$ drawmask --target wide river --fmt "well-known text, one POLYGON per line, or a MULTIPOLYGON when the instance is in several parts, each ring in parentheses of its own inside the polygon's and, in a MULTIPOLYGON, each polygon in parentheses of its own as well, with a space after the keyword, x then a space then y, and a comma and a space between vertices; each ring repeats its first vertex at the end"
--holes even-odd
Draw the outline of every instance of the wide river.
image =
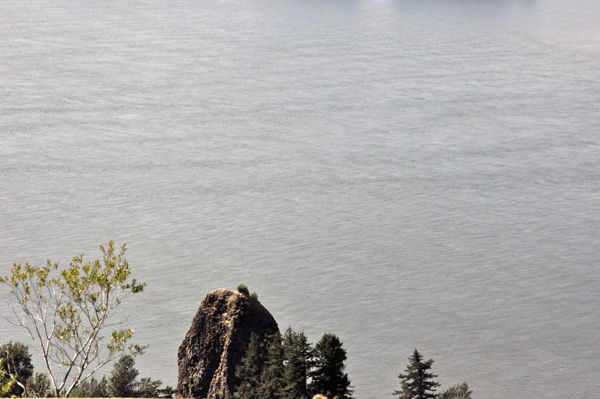
MULTIPOLYGON (((136 339, 151 346, 136 363, 141 374, 176 385, 177 350, 203 297, 214 289, 249 285, 283 328, 303 329, 313 343, 326 331, 339 335, 348 353, 347 369, 358 399, 391 399, 413 348, 435 360, 433 368, 444 388, 467 380, 479 399, 599 398, 600 380, 600 2, 596 0, 31 0, 0 2, 0 273, 6 274, 14 261, 42 264, 49 258, 67 265, 73 255, 85 252, 90 261, 100 255, 98 246, 111 240, 126 244, 135 277, 148 282, 147 291, 125 303, 117 319, 136 330, 136 339)), ((30 341, 24 332, 0 320, 0 340, 30 341)), ((7 287, 0 289, 0 314, 9 315, 7 287)))

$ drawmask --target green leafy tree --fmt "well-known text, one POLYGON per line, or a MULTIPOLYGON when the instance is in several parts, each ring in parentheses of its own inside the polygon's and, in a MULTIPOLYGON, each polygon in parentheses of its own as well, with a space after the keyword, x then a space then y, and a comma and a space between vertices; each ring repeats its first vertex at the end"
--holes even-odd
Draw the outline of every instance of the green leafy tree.
POLYGON ((50 390, 51 385, 50 380, 47 374, 38 372, 27 379, 26 386, 27 397, 36 398, 40 398, 47 397, 50 390))
POLYGON ((16 380, 13 375, 9 375, 4 365, 4 359, 0 359, 0 373, 2 376, 7 378, 0 378, 0 397, 10 397, 8 393, 14 385, 16 380))
POLYGON ((108 391, 111 397, 134 397, 136 396, 139 383, 137 380, 139 373, 135 367, 135 360, 133 356, 129 355, 123 355, 114 365, 108 384, 108 391))
POLYGON ((71 391, 70 396, 73 397, 89 397, 96 398, 109 397, 108 386, 108 379, 104 375, 100 381, 96 380, 93 376, 91 379, 84 381, 77 387, 71 391))
POLYGON ((440 385, 433 379, 438 377, 429 371, 434 361, 431 359, 424 362, 422 355, 415 349, 412 356, 409 359, 409 364, 404 372, 407 374, 399 374, 398 378, 401 380, 402 391, 394 391, 394 395, 398 395, 400 399, 432 399, 437 397, 434 389, 440 385))
POLYGON ((124 257, 126 246, 117 251, 112 240, 107 248, 100 246, 104 258, 87 263, 83 261, 84 254, 74 257, 69 268, 58 272, 59 264, 48 261, 46 266, 40 267, 27 264, 14 264, 9 276, 0 277, 0 281, 10 288, 13 300, 14 323, 24 328, 40 350, 50 379, 55 396, 68 396, 71 391, 100 368, 124 353, 141 354, 145 347, 128 344, 134 332, 130 329, 115 330, 104 336, 106 324, 126 296, 142 292, 146 283, 137 283, 135 279, 130 279, 131 272, 130 265, 124 257))
POLYGON ((311 371, 315 364, 314 355, 314 349, 307 339, 303 332, 297 333, 288 327, 283 336, 284 360, 284 378, 285 386, 283 390, 285 399, 297 399, 310 398, 310 394, 308 388, 308 381, 311 371))
POLYGON ((316 345, 315 350, 316 357, 314 370, 311 373, 312 380, 310 384, 310 389, 313 394, 322 394, 331 399, 337 396, 340 399, 348 399, 353 393, 348 374, 344 373, 345 367, 345 362, 347 359, 346 350, 342 347, 342 343, 338 337, 334 334, 326 333, 316 345))
POLYGON ((441 399, 471 399, 472 391, 471 389, 470 391, 468 385, 465 381, 464 383, 455 385, 455 386, 449 388, 445 391, 438 397, 441 399))
POLYGON ((0 359, 2 359, 6 370, 0 378, 5 379, 12 379, 14 383, 12 384, 10 389, 6 392, 6 396, 10 397, 13 396, 22 396, 26 391, 26 384, 27 380, 33 373, 33 366, 31 361, 31 357, 28 346, 20 342, 13 343, 12 341, 1 346, 0 347, 0 359))

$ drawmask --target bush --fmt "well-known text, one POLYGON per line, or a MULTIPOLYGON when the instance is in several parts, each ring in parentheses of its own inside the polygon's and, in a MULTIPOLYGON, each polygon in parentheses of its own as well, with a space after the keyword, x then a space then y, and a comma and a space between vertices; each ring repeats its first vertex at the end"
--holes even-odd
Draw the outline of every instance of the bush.
POLYGON ((247 297, 251 296, 250 295, 249 291, 247 286, 243 284, 239 284, 241 285, 238 285, 237 290, 238 292, 247 297))

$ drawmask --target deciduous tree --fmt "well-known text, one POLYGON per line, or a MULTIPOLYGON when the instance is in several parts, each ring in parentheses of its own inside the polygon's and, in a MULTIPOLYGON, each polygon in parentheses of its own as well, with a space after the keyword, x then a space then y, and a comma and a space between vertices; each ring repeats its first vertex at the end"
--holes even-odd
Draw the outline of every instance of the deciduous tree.
POLYGON ((126 352, 138 354, 143 352, 144 347, 128 344, 134 332, 130 329, 115 330, 104 336, 107 322, 127 295, 141 293, 145 285, 130 278, 131 272, 129 263, 124 257, 126 246, 117 251, 112 240, 107 247, 100 246, 104 258, 87 263, 83 262, 84 255, 75 256, 67 269, 59 271, 59 264, 48 261, 46 266, 40 267, 27 264, 14 264, 9 276, 0 277, 0 281, 10 288, 14 300, 13 307, 15 318, 12 322, 24 328, 34 341, 41 353, 51 381, 55 396, 67 395, 83 381, 104 365, 126 352))
POLYGON ((12 341, 0 346, 0 359, 3 360, 5 371, 0 373, 0 380, 12 379, 14 382, 6 393, 7 397, 16 396, 21 397, 26 392, 26 383, 28 379, 33 373, 33 366, 31 361, 31 357, 28 346, 20 342, 13 343, 12 341))
POLYGON ((4 365, 4 359, 0 359, 0 375, 4 378, 0 378, 0 397, 8 396, 8 392, 11 390, 15 383, 15 379, 14 376, 8 374, 4 365))

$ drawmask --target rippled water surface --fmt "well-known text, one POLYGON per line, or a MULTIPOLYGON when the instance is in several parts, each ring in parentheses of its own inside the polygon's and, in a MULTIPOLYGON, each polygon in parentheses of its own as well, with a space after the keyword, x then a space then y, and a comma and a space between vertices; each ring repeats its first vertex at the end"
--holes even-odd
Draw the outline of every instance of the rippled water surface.
MULTIPOLYGON (((363 0, 32 1, 0 2, 0 269, 4 275, 14 261, 42 263, 48 258, 67 264, 74 254, 100 255, 97 246, 112 239, 129 245, 128 256, 137 277, 150 283, 146 292, 125 305, 121 314, 136 331, 136 339, 152 346, 137 364, 142 374, 174 386, 177 374, 176 351, 204 294, 216 288, 248 284, 282 326, 305 331, 314 342, 326 331, 339 334, 348 352, 347 369, 359 399, 389 399, 414 347, 435 360, 434 369, 444 387, 467 380, 478 398, 597 398, 600 390, 600 190, 600 3, 594 0, 363 0)), ((21 331, 0 320, 1 341, 26 340, 21 331)), ((1 290, 0 313, 7 315, 7 290, 1 290)))

